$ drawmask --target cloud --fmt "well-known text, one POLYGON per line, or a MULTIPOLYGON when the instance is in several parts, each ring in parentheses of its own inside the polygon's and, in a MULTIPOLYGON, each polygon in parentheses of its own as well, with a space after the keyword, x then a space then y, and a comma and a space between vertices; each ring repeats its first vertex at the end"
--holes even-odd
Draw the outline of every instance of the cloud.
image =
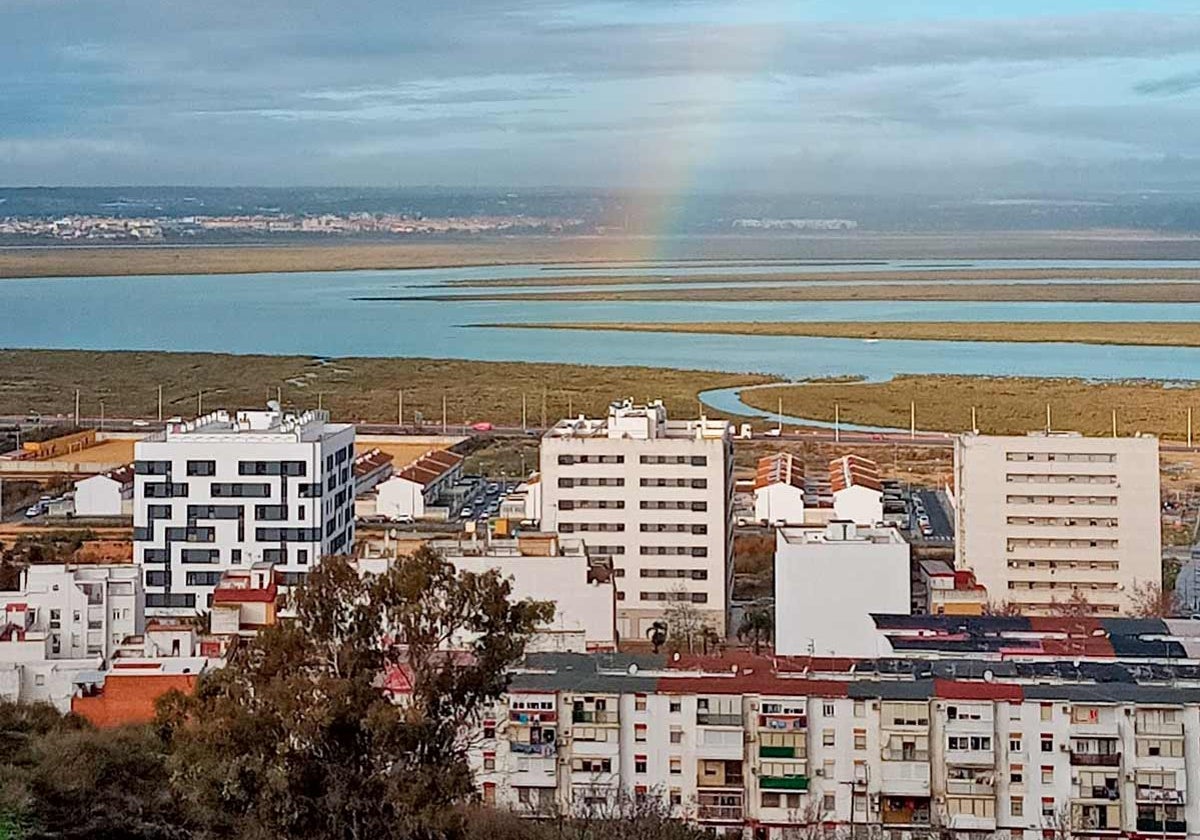
POLYGON ((1190 93, 1200 88, 1200 71, 1178 74, 1156 79, 1147 80, 1135 85, 1134 90, 1138 93, 1146 95, 1155 95, 1176 96, 1190 93))

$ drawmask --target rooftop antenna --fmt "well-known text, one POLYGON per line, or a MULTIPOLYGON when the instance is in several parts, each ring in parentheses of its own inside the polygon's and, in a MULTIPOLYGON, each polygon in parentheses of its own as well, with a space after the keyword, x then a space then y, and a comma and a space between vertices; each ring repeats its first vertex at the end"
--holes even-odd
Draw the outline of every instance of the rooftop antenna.
POLYGON ((281 412, 281 406, 279 401, 273 399, 267 401, 267 408, 274 412, 281 412))

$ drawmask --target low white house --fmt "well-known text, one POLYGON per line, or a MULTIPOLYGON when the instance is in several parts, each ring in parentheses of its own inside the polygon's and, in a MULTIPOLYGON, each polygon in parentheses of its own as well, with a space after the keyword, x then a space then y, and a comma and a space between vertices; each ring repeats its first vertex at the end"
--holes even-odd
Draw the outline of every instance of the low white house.
POLYGON ((823 526, 779 528, 776 537, 775 574, 775 623, 776 653, 780 655, 827 655, 871 657, 890 654, 886 641, 876 631, 872 613, 910 613, 909 544, 891 527, 858 527, 852 522, 835 520, 823 526))
POLYGON ((375 513, 393 519, 409 516, 415 519, 424 518, 446 518, 453 512, 444 508, 437 510, 443 491, 460 478, 462 473, 463 456, 447 450, 438 450, 429 452, 376 486, 376 498, 375 513))
POLYGON ((530 478, 520 484, 503 498, 500 505, 499 514, 501 518, 517 520, 528 522, 536 522, 540 520, 541 512, 542 487, 539 474, 534 473, 530 478))
POLYGON ((834 519, 845 520, 862 525, 874 525, 884 522, 882 482, 877 464, 873 461, 856 455, 849 455, 830 461, 830 482, 833 495, 834 519))
POLYGON ((754 486, 755 520, 775 524, 799 525, 805 523, 805 477, 803 464, 790 453, 781 453, 761 458, 758 462, 754 486))
POLYGON ((392 475, 393 471, 393 456, 376 447, 356 456, 352 465, 356 497, 361 496, 369 492, 392 475))
POLYGON ((74 512, 77 517, 107 517, 132 516, 133 510, 134 482, 134 471, 132 465, 127 465, 105 473, 87 477, 76 482, 74 497, 74 512))

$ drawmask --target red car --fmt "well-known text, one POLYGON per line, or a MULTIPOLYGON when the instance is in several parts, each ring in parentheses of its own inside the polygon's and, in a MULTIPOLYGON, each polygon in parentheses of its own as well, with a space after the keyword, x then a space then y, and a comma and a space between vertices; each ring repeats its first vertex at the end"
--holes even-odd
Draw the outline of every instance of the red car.
POLYGON ((492 431, 494 427, 492 423, 484 421, 471 424, 471 429, 478 432, 485 432, 492 431))

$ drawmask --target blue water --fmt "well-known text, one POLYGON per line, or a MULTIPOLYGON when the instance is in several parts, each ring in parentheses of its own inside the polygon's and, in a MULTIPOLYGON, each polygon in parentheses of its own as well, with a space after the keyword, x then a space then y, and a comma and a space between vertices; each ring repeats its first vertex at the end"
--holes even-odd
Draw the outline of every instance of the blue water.
MULTIPOLYGON (((471 278, 531 276, 540 272, 578 273, 579 266, 508 266, 454 269, 199 276, 192 275, 0 280, 0 347, 174 350, 350 356, 400 356, 635 365, 760 372, 795 378, 852 374, 881 379, 900 373, 998 374, 1108 378, 1200 379, 1200 348, 1127 347, 1059 344, 887 341, 782 337, 732 336, 467 328, 467 324, 557 321, 883 320, 1076 321, 1200 321, 1200 304, 981 302, 694 302, 683 287, 676 302, 362 301, 355 297, 419 293, 445 294, 448 282, 471 278)), ((958 264, 975 267, 1200 266, 1200 263, 973 261, 958 264)), ((713 266, 671 266, 671 273, 713 273, 713 266)), ((781 268, 774 264, 720 269, 723 273, 781 268)), ((635 273, 628 265, 591 269, 598 272, 635 273)), ((880 268, 923 264, 892 262, 880 268)))

